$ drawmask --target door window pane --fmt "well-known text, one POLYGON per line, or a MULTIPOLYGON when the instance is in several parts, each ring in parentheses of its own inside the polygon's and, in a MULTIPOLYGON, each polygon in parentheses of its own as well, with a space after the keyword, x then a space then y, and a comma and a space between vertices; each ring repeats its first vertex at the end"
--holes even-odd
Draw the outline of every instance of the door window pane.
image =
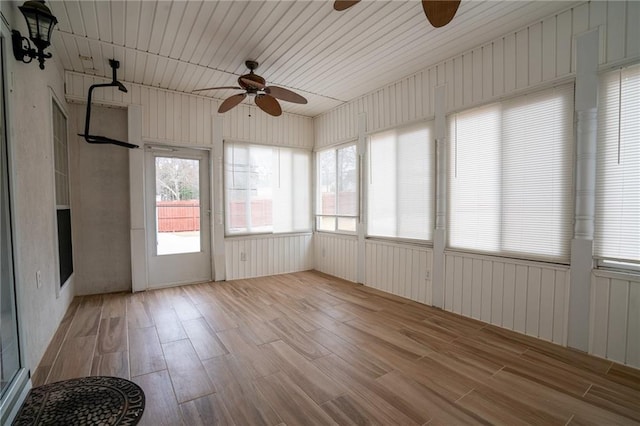
POLYGON ((198 160, 170 157, 156 157, 155 165, 156 171, 156 227, 157 255, 201 252, 200 222, 200 187, 199 183, 200 165, 198 160))

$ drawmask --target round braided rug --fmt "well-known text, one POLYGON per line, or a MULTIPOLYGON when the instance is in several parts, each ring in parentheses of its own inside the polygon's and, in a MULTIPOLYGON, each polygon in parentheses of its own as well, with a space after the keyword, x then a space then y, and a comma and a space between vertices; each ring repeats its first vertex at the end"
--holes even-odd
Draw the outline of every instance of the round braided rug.
POLYGON ((136 425, 141 419, 145 404, 145 396, 143 391, 137 384, 122 378, 102 376, 87 377, 62 381, 45 385, 31 389, 14 422, 14 426, 51 425, 76 425, 80 426, 89 425, 117 425, 121 426, 136 425))

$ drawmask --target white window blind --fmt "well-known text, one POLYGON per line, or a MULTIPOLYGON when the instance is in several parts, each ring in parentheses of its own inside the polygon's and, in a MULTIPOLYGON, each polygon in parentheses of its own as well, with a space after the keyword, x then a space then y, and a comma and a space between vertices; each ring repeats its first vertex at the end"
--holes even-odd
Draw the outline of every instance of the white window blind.
POLYGON ((226 222, 227 234, 268 233, 310 231, 310 166, 311 156, 309 151, 288 148, 253 145, 243 143, 227 142, 225 146, 225 182, 226 222))
POLYGON ((356 232, 358 205, 358 158, 355 144, 343 147, 329 149, 317 153, 317 229, 323 231, 356 232))
POLYGON ((449 219, 449 247, 528 258, 539 258, 557 261, 568 261, 572 231, 573 206, 573 85, 566 85, 450 116, 449 219))
POLYGON ((640 263, 640 65, 631 67, 604 74, 601 78, 599 94, 596 205, 596 214, 594 248, 596 256, 640 263))
POLYGON ((413 126, 375 134, 370 137, 369 144, 368 206, 367 213, 368 235, 423 240, 432 240, 435 198, 434 184, 435 178, 435 161, 433 131, 433 122, 413 126))

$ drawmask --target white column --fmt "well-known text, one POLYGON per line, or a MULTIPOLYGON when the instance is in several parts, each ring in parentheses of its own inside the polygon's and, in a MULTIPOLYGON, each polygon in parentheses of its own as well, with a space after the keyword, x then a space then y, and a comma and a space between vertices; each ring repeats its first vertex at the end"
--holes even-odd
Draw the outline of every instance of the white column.
POLYGON ((212 191, 213 195, 212 202, 213 211, 212 226, 212 241, 214 273, 214 281, 222 281, 226 279, 225 253, 225 248, 224 203, 223 170, 223 115, 217 114, 213 116, 212 124, 213 146, 211 155, 212 167, 212 191))
POLYGON ((132 272, 132 292, 145 291, 148 285, 147 270, 146 225, 145 200, 144 146, 142 140, 142 105, 129 105, 128 110, 128 142, 139 145, 140 149, 129 149, 130 213, 131 266, 132 272))
POLYGON ((446 86, 442 85, 435 88, 435 130, 436 152, 436 211, 433 248, 432 285, 432 305, 440 308, 444 308, 445 262, 444 251, 446 243, 446 218, 447 212, 446 208, 447 192, 447 151, 446 128, 446 86))
POLYGON ((583 351, 588 351, 589 338, 590 292, 591 276, 593 265, 593 248, 596 172, 597 99, 598 77, 599 36, 597 29, 580 35, 576 40, 576 87, 575 100, 576 122, 576 163, 574 236, 571 247, 571 265, 569 311, 567 345, 583 351))
POLYGON ((359 218, 357 228, 357 235, 358 239, 357 246, 357 282, 364 284, 365 278, 365 254, 366 246, 365 241, 367 225, 366 222, 366 212, 367 198, 365 181, 365 176, 367 176, 366 163, 366 113, 360 113, 358 117, 358 133, 357 152, 359 164, 358 166, 359 174, 359 218))

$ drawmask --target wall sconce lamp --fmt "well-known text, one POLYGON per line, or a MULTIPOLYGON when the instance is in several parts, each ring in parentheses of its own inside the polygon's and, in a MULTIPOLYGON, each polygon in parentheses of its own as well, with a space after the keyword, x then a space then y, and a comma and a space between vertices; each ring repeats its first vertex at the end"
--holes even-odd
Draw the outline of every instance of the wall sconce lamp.
POLYGON ((44 53, 44 49, 50 46, 52 30, 57 23, 57 18, 53 16, 49 8, 44 4, 44 0, 28 0, 19 8, 26 20, 29 33, 29 39, 22 36, 18 30, 12 30, 12 36, 13 52, 16 59, 25 63, 30 63, 35 58, 39 59, 39 69, 44 69, 44 63, 45 59, 53 57, 51 53, 44 53), (30 39, 36 49, 31 47, 30 39), (26 49, 23 45, 23 41, 26 41, 26 49))

